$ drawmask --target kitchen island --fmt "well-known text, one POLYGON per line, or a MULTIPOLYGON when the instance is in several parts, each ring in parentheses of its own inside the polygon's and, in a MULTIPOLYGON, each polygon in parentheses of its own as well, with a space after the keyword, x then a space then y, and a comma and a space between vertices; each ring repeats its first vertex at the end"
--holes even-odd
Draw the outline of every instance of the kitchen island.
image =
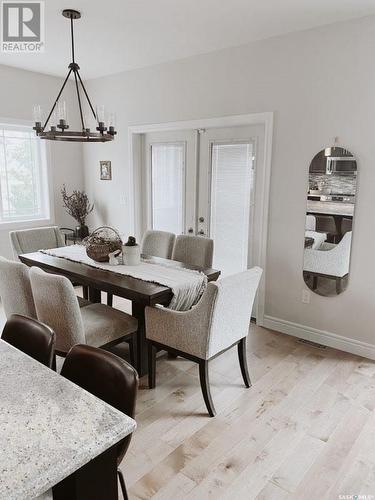
POLYGON ((42 495, 53 487, 53 498, 82 500, 111 499, 117 498, 117 476, 116 445, 137 427, 135 421, 0 339, 1 374, 0 379, 0 452, 0 499, 21 500, 31 499, 42 495))
POLYGON ((307 200, 307 213, 310 214, 331 215, 336 216, 353 217, 354 211, 354 204, 350 203, 337 202, 333 201, 323 201, 307 200))

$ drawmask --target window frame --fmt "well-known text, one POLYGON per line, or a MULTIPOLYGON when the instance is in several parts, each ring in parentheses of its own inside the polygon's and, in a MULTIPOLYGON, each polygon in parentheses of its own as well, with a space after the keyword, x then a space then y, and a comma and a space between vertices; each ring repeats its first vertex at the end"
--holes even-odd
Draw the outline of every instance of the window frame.
MULTIPOLYGON (((5 220, 2 217, 2 206, 0 206, 0 229, 5 229, 9 230, 47 225, 54 223, 54 209, 52 197, 53 189, 49 166, 51 163, 51 156, 50 145, 45 141, 38 139, 40 142, 38 153, 41 161, 40 169, 41 195, 41 204, 42 208, 40 216, 35 216, 16 218, 5 220)), ((33 122, 29 120, 12 119, 8 118, 0 117, 0 130, 8 127, 16 131, 33 131, 33 122)))

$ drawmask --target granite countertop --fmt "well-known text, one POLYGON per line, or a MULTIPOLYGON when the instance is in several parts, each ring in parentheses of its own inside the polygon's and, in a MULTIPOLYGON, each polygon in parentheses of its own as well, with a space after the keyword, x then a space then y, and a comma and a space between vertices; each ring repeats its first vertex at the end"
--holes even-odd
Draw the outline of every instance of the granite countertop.
POLYGON ((0 361, 1 365, 0 384, 0 471, 0 498, 10 500, 23 500, 37 497, 135 430, 136 424, 134 420, 74 384, 0 339, 0 361))
POLYGON ((310 200, 307 200, 307 212, 312 213, 332 215, 353 216, 354 212, 354 204, 348 203, 336 202, 332 201, 326 202, 310 200))

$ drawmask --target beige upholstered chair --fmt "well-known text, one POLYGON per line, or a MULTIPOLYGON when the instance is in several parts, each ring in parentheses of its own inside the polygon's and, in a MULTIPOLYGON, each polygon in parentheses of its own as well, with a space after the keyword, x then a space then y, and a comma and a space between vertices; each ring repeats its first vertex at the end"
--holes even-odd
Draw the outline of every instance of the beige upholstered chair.
POLYGON ((199 303, 188 312, 180 312, 158 307, 154 308, 146 307, 146 337, 148 342, 149 356, 149 387, 155 387, 155 366, 157 350, 165 350, 189 359, 198 363, 201 387, 208 412, 211 416, 215 416, 215 409, 211 398, 208 379, 208 361, 233 346, 237 345, 241 371, 246 387, 250 387, 251 383, 248 372, 246 357, 246 338, 248 334, 253 304, 262 273, 258 266, 244 272, 224 278, 216 282, 210 282, 199 303))
POLYGON ((159 257, 167 259, 171 259, 174 244, 175 240, 175 235, 169 232, 152 230, 147 230, 144 234, 141 245, 141 253, 146 255, 159 257))
POLYGON ((36 313, 31 286, 29 274, 29 268, 21 262, 10 261, 0 256, 0 296, 7 319, 13 314, 18 314, 36 319, 36 313))
POLYGON ((24 230, 12 231, 10 233, 10 238, 14 256, 17 260, 20 254, 35 252, 42 249, 48 249, 61 247, 65 245, 63 236, 57 226, 52 226, 50 227, 43 227, 24 230))
POLYGON ((125 341, 129 343, 131 361, 134 366, 136 355, 135 336, 138 326, 137 320, 128 314, 100 303, 91 304, 81 310, 78 305, 72 284, 66 277, 48 274, 36 267, 31 267, 30 272, 31 285, 38 319, 52 328, 56 334, 56 352, 61 355, 65 355, 74 344, 86 344, 96 347, 110 346, 125 341))
MULTIPOLYGON (((60 229, 56 226, 49 227, 43 227, 24 230, 12 231, 10 233, 10 239, 14 257, 17 261, 20 254, 36 252, 42 249, 48 249, 57 248, 65 246, 65 239, 60 229)), ((83 307, 89 304, 88 299, 88 286, 82 286, 84 299, 79 298, 80 307, 83 307)), ((74 283, 77 287, 80 283, 74 283)))
POLYGON ((176 239, 172 254, 172 259, 180 262, 204 268, 208 268, 212 267, 213 253, 213 240, 208 238, 199 236, 179 235, 176 239))

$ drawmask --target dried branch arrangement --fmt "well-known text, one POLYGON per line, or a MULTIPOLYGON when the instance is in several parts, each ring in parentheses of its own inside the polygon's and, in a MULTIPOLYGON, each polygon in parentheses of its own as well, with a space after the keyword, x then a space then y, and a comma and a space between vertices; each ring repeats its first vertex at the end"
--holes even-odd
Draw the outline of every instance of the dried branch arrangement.
POLYGON ((94 204, 90 204, 87 194, 83 191, 75 190, 74 189, 71 195, 68 195, 65 184, 61 190, 61 193, 64 207, 66 208, 67 213, 73 217, 80 225, 85 225, 86 217, 92 212, 94 208, 94 204))

